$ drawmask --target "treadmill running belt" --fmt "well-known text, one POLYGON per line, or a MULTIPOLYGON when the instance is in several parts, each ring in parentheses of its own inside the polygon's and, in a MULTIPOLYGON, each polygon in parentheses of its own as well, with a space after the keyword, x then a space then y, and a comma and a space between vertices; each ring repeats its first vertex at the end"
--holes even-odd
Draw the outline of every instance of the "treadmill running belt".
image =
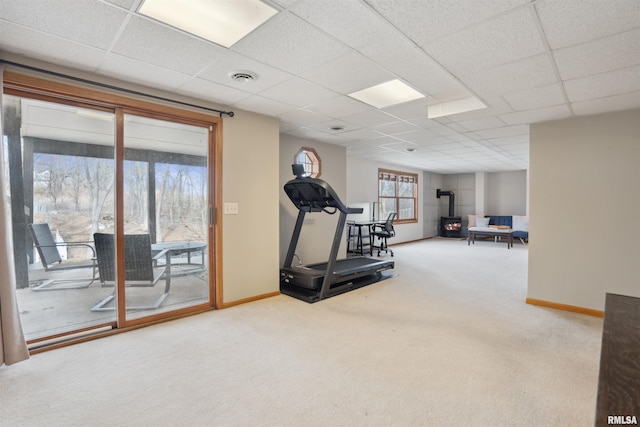
MULTIPOLYGON (((364 267, 368 267, 379 261, 371 258, 357 257, 355 258, 348 258, 336 261, 335 268, 335 272, 338 273, 343 271, 347 271, 364 267)), ((327 264, 326 262, 307 266, 308 267, 322 272, 323 274, 326 269, 327 264)))

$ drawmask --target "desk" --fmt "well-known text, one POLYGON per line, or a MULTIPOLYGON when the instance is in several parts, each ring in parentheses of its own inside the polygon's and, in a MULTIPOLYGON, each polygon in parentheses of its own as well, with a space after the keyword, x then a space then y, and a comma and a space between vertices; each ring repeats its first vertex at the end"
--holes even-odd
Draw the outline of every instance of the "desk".
POLYGON ((483 236, 496 237, 507 236, 507 246, 509 250, 513 245, 513 230, 509 228, 505 229, 501 228, 483 227, 468 227, 468 245, 475 242, 476 236, 483 236))
POLYGON ((371 255, 373 250, 372 231, 373 226, 377 224, 384 224, 385 220, 372 220, 370 221, 355 221, 347 222, 348 229, 347 244, 347 253, 356 253, 361 255, 365 255, 365 248, 369 248, 366 252, 371 255), (363 228, 366 228, 366 233, 363 233, 363 228), (354 244, 352 248, 352 243, 354 244))
POLYGON ((610 424, 609 416, 622 416, 626 422, 626 417, 635 416, 638 423, 640 418, 640 298, 607 293, 605 304, 602 341, 596 410, 595 426, 606 426, 610 424))
POLYGON ((169 256, 167 258, 170 263, 172 268, 171 273, 172 276, 185 275, 191 274, 205 270, 205 252, 208 244, 197 242, 165 242, 152 244, 152 250, 154 253, 166 250, 169 256), (192 262, 192 254, 195 252, 201 252, 200 263, 192 262), (186 254, 187 258, 186 262, 174 262, 174 258, 184 254, 186 254), (176 269, 173 267, 179 267, 182 266, 193 266, 196 268, 180 268, 176 269))

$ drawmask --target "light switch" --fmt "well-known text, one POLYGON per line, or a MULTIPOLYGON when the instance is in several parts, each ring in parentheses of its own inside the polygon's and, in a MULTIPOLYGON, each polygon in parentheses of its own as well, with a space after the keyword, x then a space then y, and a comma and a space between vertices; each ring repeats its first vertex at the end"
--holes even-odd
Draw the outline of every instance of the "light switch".
POLYGON ((238 203, 224 203, 224 214, 238 214, 239 209, 238 207, 238 203))

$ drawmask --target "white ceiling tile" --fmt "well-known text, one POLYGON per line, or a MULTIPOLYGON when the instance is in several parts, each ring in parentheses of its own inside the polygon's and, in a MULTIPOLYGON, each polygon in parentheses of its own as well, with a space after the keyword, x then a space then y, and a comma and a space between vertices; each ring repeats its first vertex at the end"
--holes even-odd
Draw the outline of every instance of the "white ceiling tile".
POLYGON ((388 123, 372 127, 372 131, 373 130, 382 134, 389 135, 397 135, 416 131, 417 127, 409 122, 403 121, 395 121, 397 122, 388 123))
POLYGON ((571 102, 577 102, 600 98, 632 92, 640 91, 640 66, 590 76, 565 82, 564 84, 568 97, 571 102))
POLYGON ((428 42, 448 34, 455 32, 526 3, 526 0, 498 0, 488 1, 484 0, 466 1, 439 0, 431 1, 413 1, 405 2, 402 7, 398 7, 397 3, 387 0, 365 0, 377 11, 398 28, 402 28, 403 32, 419 44, 428 42))
POLYGON ((484 130, 480 130, 476 132, 479 135, 484 138, 496 138, 529 134, 529 125, 515 125, 513 126, 505 126, 503 127, 484 130))
POLYGON ((270 0, 270 3, 272 3, 275 5, 279 6, 283 9, 287 9, 291 7, 297 3, 301 1, 299 0, 270 0))
POLYGON ((398 120, 397 118, 388 114, 376 109, 371 108, 367 111, 344 117, 342 119, 347 122, 366 127, 370 127, 393 122, 398 120))
POLYGON ((391 143, 384 145, 384 148, 386 148, 390 149, 394 151, 409 152, 406 150, 411 149, 416 151, 420 148, 417 145, 409 142, 402 141, 398 141, 395 143, 391 143))
POLYGON ((512 63, 500 66, 483 73, 474 73, 461 78, 470 88, 484 98, 493 98, 508 93, 520 91, 531 88, 555 83, 557 79, 552 65, 548 55, 541 54, 512 63))
POLYGON ((505 126, 505 123, 495 117, 487 117, 485 118, 481 118, 463 121, 457 122, 461 127, 462 125, 465 129, 471 131, 477 131, 485 129, 491 129, 505 126))
POLYGON ((303 77, 339 93, 347 94, 392 80, 396 76, 357 52, 351 52, 347 54, 320 66, 299 74, 303 77))
POLYGON ((451 122, 457 122, 479 118, 496 116, 498 114, 502 114, 512 112, 513 108, 508 105, 502 97, 495 97, 491 98, 487 98, 482 100, 488 108, 483 108, 466 112, 445 116, 451 122))
POLYGON ((82 70, 95 71, 103 60, 106 51, 77 43, 54 36, 44 36, 40 32, 10 23, 0 21, 0 48, 8 52, 26 56, 37 56, 43 60, 82 70), (82 57, 82 61, 77 60, 82 57))
POLYGON ((525 144, 529 142, 529 135, 520 135, 518 136, 511 136, 498 138, 494 138, 487 140, 492 144, 498 146, 505 146, 517 144, 525 144))
POLYGON ((272 100, 272 99, 265 98, 259 95, 253 95, 233 104, 235 106, 242 109, 263 114, 270 116, 279 116, 285 113, 298 109, 298 107, 272 100))
POLYGON ((416 143, 425 141, 436 138, 442 138, 434 133, 428 130, 424 129, 419 129, 414 131, 401 134, 399 137, 403 140, 416 143))
POLYGON ((306 107, 309 110, 331 117, 338 119, 370 110, 370 107, 361 102, 355 100, 349 97, 340 96, 333 98, 327 100, 312 104, 306 107))
POLYGON ((444 160, 450 157, 446 155, 446 154, 439 151, 433 150, 431 148, 427 147, 419 147, 419 151, 416 151, 416 156, 424 158, 429 158, 433 160, 444 160))
POLYGON ((279 83, 293 77, 290 73, 285 72, 231 51, 231 50, 222 49, 216 51, 215 56, 208 58, 210 63, 202 72, 198 74, 198 77, 218 83, 227 85, 242 90, 253 93, 258 93, 279 83), (238 82, 231 79, 230 74, 238 71, 248 71, 256 75, 256 79, 248 82, 238 82))
POLYGON ((380 135, 372 130, 368 128, 362 128, 354 130, 348 130, 341 134, 344 138, 350 141, 365 141, 379 137, 380 135))
POLYGON ((440 145, 448 144, 453 142, 447 137, 441 136, 432 137, 423 139, 412 140, 411 142, 413 142, 420 146, 427 147, 442 146, 440 145))
POLYGON ((136 0, 105 0, 106 2, 119 6, 128 10, 138 1, 136 0))
POLYGON ((349 123, 339 120, 333 119, 335 120, 331 120, 313 124, 307 127, 323 132, 328 133, 332 135, 339 136, 342 141, 349 139, 346 136, 349 132, 357 130, 361 128, 349 123), (337 128, 335 127, 343 128, 340 130, 334 130, 331 128, 337 128))
POLYGON ((375 146, 362 146, 360 147, 347 147, 347 154, 350 155, 375 154, 380 151, 380 148, 375 146))
POLYGON ((430 149, 443 152, 449 152, 449 150, 458 150, 467 151, 469 148, 462 144, 457 142, 448 142, 446 143, 434 145, 429 145, 430 149))
MULTIPOLYGON (((154 65, 112 53, 107 55, 101 67, 97 72, 105 76, 119 78, 126 81, 152 87, 168 90, 174 90, 179 86, 189 80, 190 76, 154 65)), ((207 99, 199 96, 198 99, 207 99)))
POLYGON ((316 123, 320 123, 325 122, 330 120, 330 117, 322 116, 304 109, 299 109, 289 112, 285 113, 279 116, 282 120, 287 122, 296 124, 305 127, 316 123))
POLYGON ((523 59, 546 51, 528 8, 519 8, 462 31, 440 39, 425 46, 427 52, 456 75, 466 75, 523 59))
POLYGON ((309 128, 299 128, 287 133, 290 135, 296 136, 302 138, 314 139, 317 138, 324 136, 325 134, 309 128))
POLYGON ((420 49, 400 34, 396 33, 374 44, 361 48, 360 52, 402 78, 408 84, 425 95, 431 96, 436 95, 442 97, 444 93, 461 93, 466 94, 465 89, 458 81, 454 79, 420 49))
POLYGON ((466 134, 458 133, 459 134, 454 134, 447 136, 447 138, 455 142, 459 142, 466 146, 471 147, 476 147, 478 143, 467 136, 466 134))
POLYGON ((523 155, 527 155, 528 157, 529 149, 529 145, 528 140, 526 141, 512 144, 504 145, 502 148, 507 152, 514 154, 523 155))
POLYGON ((295 77, 278 84, 260 93, 261 96, 285 103, 302 107, 319 103, 326 100, 336 97, 336 93, 310 82, 299 78, 295 77))
POLYGON ((382 147, 402 143, 406 143, 406 141, 403 141, 396 138, 392 136, 386 135, 377 135, 379 136, 371 140, 371 143, 377 146, 382 147))
POLYGON ((355 49, 377 42, 393 32, 389 25, 362 3, 354 1, 334 0, 325 0, 321 1, 301 1, 293 7, 291 11, 313 25, 321 28, 325 32, 342 41, 347 45, 355 49))
POLYGON ((0 16, 3 20, 16 23, 27 27, 90 46, 106 49, 110 46, 127 16, 127 12, 108 4, 92 1, 81 0, 47 1, 24 0, 20 1, 7 1, 3 0, 1 4, 2 8, 0 16), (33 12, 37 9, 37 13, 33 12))
POLYGON ((401 76, 414 87, 426 95, 440 101, 470 96, 468 89, 457 80, 451 74, 429 57, 424 54, 422 50, 415 48, 418 52, 413 54, 411 61, 405 60, 403 64, 407 67, 396 69, 397 74, 401 76))
POLYGON ((422 114, 424 115, 418 116, 413 117, 408 115, 406 120, 412 123, 421 128, 427 129, 440 126, 440 123, 435 120, 427 118, 426 112, 422 114))
POLYGON ((456 133, 456 132, 445 125, 440 124, 439 126, 436 126, 429 128, 431 131, 441 136, 445 136, 450 135, 456 133))
POLYGON ((133 4, 137 2, 137 0, 104 0, 105 2, 110 3, 123 8, 129 10, 133 4))
POLYGON ((595 74, 629 67, 640 64, 640 29, 634 30, 586 43, 558 50, 553 52, 560 76, 564 80, 569 80, 595 74))
POLYGON ((374 147, 376 146, 372 144, 371 144, 370 140, 352 140, 346 139, 341 145, 345 147, 353 149, 357 148, 374 147))
POLYGON ((509 125, 518 125, 542 122, 552 120, 557 120, 570 117, 571 113, 566 105, 560 105, 558 106, 548 107, 540 109, 511 113, 500 115, 499 118, 505 123, 509 125))
POLYGON ((412 118, 427 117, 427 106, 431 100, 427 97, 383 108, 383 110, 387 113, 403 119, 412 118))
POLYGON ((197 98, 210 100, 221 104, 228 105, 236 103, 249 97, 250 94, 233 88, 197 78, 193 78, 188 80, 177 89, 181 93, 197 98))
POLYGON ((339 135, 335 134, 324 134, 326 135, 317 136, 314 138, 315 140, 331 144, 341 145, 345 142, 344 138, 339 135))
POLYGON ((218 55, 224 55, 224 48, 178 31, 149 19, 137 16, 131 18, 112 51, 121 55, 140 60, 169 69, 187 74, 194 75, 203 69, 218 55))
POLYGON ((446 126, 450 129, 454 130, 454 131, 463 133, 469 130, 456 123, 451 123, 446 126))
POLYGON ((629 30, 637 27, 640 20, 640 3, 636 0, 615 0, 611 1, 597 0, 541 0, 535 4, 544 32, 551 48, 556 49, 577 44, 629 30))
POLYGON ((515 111, 520 111, 529 110, 557 105, 564 103, 565 101, 562 90, 559 84, 554 84, 527 89, 523 91, 509 93, 502 96, 512 106, 515 111))
POLYGON ((640 91, 636 92, 596 99, 587 101, 572 103, 573 112, 577 115, 589 115, 640 108, 640 91))
POLYGON ((231 49, 236 52, 249 56, 277 68, 296 74, 301 73, 319 66, 346 54, 349 50, 346 46, 299 18, 287 12, 283 12, 276 15, 243 39, 236 43, 231 49))

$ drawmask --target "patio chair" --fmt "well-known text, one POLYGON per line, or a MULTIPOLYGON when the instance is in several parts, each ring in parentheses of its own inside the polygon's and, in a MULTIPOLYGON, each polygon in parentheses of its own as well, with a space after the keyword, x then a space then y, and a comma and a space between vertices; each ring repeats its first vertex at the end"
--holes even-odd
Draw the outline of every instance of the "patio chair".
POLYGON ((84 269, 92 268, 92 274, 91 279, 81 278, 69 278, 49 279, 30 289, 35 291, 69 289, 79 289, 88 287, 96 280, 97 266, 94 247, 89 243, 83 242, 56 242, 48 224, 43 222, 42 224, 29 224, 29 230, 43 267, 46 272, 56 272, 65 270, 84 269), (63 260, 58 250, 59 247, 72 247, 79 246, 89 248, 92 254, 91 259, 71 262, 63 260), (66 285, 51 287, 49 286, 59 283, 71 283, 73 282, 82 282, 78 285, 66 285))
MULTIPOLYGON (((170 254, 168 250, 160 251, 154 255, 151 248, 151 240, 149 234, 124 235, 124 276, 125 286, 132 287, 154 287, 159 280, 165 278, 165 287, 163 292, 153 304, 141 306, 127 306, 127 310, 151 310, 156 309, 161 305, 168 295, 170 290, 170 254), (165 265, 158 267, 156 261, 163 257, 167 260, 165 265)), ((94 237, 100 280, 103 286, 114 286, 116 281, 115 251, 114 238, 112 234, 95 233, 94 237)), ((102 300, 91 309, 91 311, 99 311, 114 310, 116 307, 106 307, 116 296, 115 289, 114 292, 102 300)))

